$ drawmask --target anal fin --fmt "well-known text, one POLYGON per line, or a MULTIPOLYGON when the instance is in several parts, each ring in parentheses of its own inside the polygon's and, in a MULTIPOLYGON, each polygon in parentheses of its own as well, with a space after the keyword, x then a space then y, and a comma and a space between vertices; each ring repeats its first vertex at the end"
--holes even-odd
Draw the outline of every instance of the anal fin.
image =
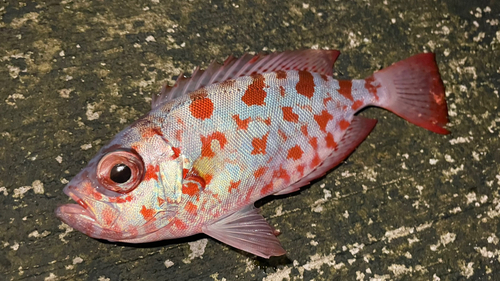
POLYGON ((268 258, 272 256, 280 256, 285 254, 286 252, 281 246, 275 235, 276 230, 267 223, 262 215, 259 214, 259 210, 252 204, 244 208, 209 225, 203 226, 202 232, 222 242, 231 246, 253 254, 264 258, 268 258))
POLYGON ((332 169, 338 165, 353 152, 358 145, 367 137, 377 123, 377 119, 370 119, 359 116, 354 116, 351 123, 338 145, 336 150, 331 153, 324 161, 309 174, 280 192, 276 193, 276 195, 280 195, 289 193, 295 191, 308 184, 313 180, 323 176, 328 171, 332 169))
POLYGON ((298 191, 299 191, 301 186, 298 186, 294 184, 292 184, 286 188, 273 194, 273 195, 277 196, 282 195, 284 195, 298 191))

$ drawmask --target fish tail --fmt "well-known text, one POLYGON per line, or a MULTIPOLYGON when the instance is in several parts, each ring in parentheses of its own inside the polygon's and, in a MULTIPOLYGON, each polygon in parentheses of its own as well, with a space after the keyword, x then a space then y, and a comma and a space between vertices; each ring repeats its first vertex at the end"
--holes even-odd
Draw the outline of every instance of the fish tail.
POLYGON ((375 73, 371 76, 365 79, 365 88, 375 97, 375 105, 382 107, 394 113, 412 123, 436 133, 443 134, 447 134, 450 132, 444 128, 448 121, 447 107, 444 88, 435 59, 434 53, 421 53, 396 63, 375 73))

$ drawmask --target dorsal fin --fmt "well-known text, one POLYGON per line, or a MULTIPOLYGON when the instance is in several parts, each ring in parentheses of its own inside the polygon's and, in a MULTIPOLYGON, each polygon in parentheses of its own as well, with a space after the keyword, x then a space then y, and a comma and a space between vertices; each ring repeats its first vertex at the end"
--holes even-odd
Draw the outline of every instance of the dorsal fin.
POLYGON ((190 78, 180 75, 174 86, 163 86, 159 95, 153 95, 152 100, 152 109, 165 102, 172 100, 206 86, 209 85, 244 76, 248 76, 254 73, 264 73, 281 70, 305 70, 329 76, 333 76, 333 65, 340 52, 336 50, 316 50, 308 49, 306 50, 287 51, 279 53, 273 53, 268 55, 260 54, 255 55, 245 54, 238 59, 232 56, 228 57, 223 64, 219 64, 215 60, 210 64, 206 70, 200 70, 198 66, 192 74, 190 78))

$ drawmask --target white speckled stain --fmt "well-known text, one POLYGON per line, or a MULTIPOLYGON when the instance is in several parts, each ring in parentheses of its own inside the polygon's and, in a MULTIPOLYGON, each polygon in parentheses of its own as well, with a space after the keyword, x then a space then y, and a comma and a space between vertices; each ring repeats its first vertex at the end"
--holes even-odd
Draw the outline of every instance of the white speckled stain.
POLYGON ((32 183, 32 187, 35 194, 44 194, 44 188, 43 184, 40 180, 36 180, 32 183))
POLYGON ((312 211, 319 213, 323 211, 323 207, 322 204, 328 201, 328 199, 332 197, 331 191, 327 189, 323 189, 324 194, 324 198, 316 200, 311 207, 312 211))
POLYGON ((165 267, 168 268, 172 267, 174 264, 173 262, 167 259, 164 263, 165 267))
POLYGON ((444 234, 440 236, 440 242, 441 242, 443 246, 445 246, 450 243, 454 242, 456 238, 456 235, 457 234, 448 232, 449 233, 444 234))
POLYGON ((389 266, 388 269, 390 271, 397 277, 401 275, 405 275, 413 272, 413 266, 407 267, 405 265, 399 264, 393 264, 389 266))
POLYGON ((468 279, 474 274, 474 270, 473 267, 474 263, 472 262, 467 263, 463 260, 459 260, 458 263, 460 270, 461 275, 467 278, 468 279))
POLYGON ((466 143, 470 143, 470 141, 474 139, 473 138, 472 136, 468 137, 458 137, 454 139, 449 140, 450 144, 454 145, 457 144, 466 143))
POLYGON ((17 251, 19 248, 20 244, 18 242, 14 241, 14 244, 11 246, 10 247, 12 250, 17 251))
POLYGON ((59 96, 63 98, 68 98, 70 97, 70 93, 75 90, 72 88, 70 89, 63 89, 59 90, 59 96))
POLYGON ((296 279, 303 279, 304 271, 310 271, 317 270, 319 275, 322 275, 324 272, 320 270, 323 265, 327 265, 334 268, 334 269, 339 270, 344 267, 345 267, 345 263, 335 263, 335 254, 324 255, 316 254, 311 256, 309 261, 302 265, 298 261, 294 260, 293 267, 287 266, 281 269, 279 269, 274 273, 270 274, 266 277, 261 280, 266 281, 273 281, 292 280, 291 273, 292 268, 298 269, 299 276, 292 276, 296 279))
POLYGON ((188 242, 191 252, 187 258, 183 259, 183 262, 187 264, 190 263, 193 259, 198 258, 198 257, 202 259, 202 255, 204 254, 206 245, 207 245, 208 241, 209 240, 205 238, 192 242, 188 242))
POLYGON ((87 118, 89 121, 98 119, 99 118, 102 111, 98 111, 96 112, 94 111, 97 106, 98 105, 95 103, 90 104, 89 102, 87 105, 87 109, 86 114, 87 118))
POLYGON ((48 236, 51 232, 46 230, 41 233, 41 234, 36 230, 34 231, 29 234, 28 233, 28 237, 41 238, 48 236))
POLYGON ((8 195, 8 191, 7 191, 6 187, 2 186, 4 187, 0 187, 0 192, 3 193, 4 196, 7 196, 8 195))
POLYGON ((351 246, 352 245, 348 245, 349 251, 353 256, 356 256, 357 253, 365 247, 365 244, 358 244, 357 242, 355 243, 351 246))
POLYGON ((487 239, 488 243, 491 243, 489 244, 494 243, 492 244, 497 245, 499 241, 499 238, 494 234, 496 233, 492 233, 487 239))
POLYGON ((44 278, 44 281, 56 281, 58 279, 56 275, 54 273, 50 273, 49 276, 44 278))
MULTIPOLYGON (((43 183, 39 180, 35 180, 32 184, 32 186, 23 186, 16 189, 14 189, 14 194, 11 196, 14 198, 18 198, 22 199, 23 198, 25 193, 32 189, 33 189, 34 193, 37 194, 43 194, 44 192, 43 183)), ((4 192, 4 195, 6 195, 6 189, 4 192)), ((2 191, 1 188, 0 191, 2 191)))
POLYGON ((386 231, 385 236, 384 238, 388 239, 388 242, 390 242, 394 239, 407 236, 413 233, 414 231, 414 227, 406 227, 404 226, 397 229, 389 231, 386 231))
POLYGON ((363 173, 364 177, 372 182, 376 182, 377 172, 375 172, 373 168, 371 168, 364 166, 364 170, 363 173))
POLYGON ((84 144, 80 146, 82 150, 87 150, 91 148, 92 148, 92 144, 84 144))
POLYGON ((73 231, 73 228, 63 223, 61 223, 58 228, 65 231, 64 232, 64 233, 59 234, 59 238, 64 244, 68 243, 68 241, 63 238, 69 233, 73 231))
POLYGON ((470 204, 477 200, 476 195, 476 193, 475 192, 471 192, 467 194, 466 195, 467 204, 470 204))
POLYGON ((450 210, 449 211, 450 214, 456 214, 462 212, 462 210, 459 206, 457 207, 456 207, 450 210))
POLYGON ((370 277, 369 280, 372 281, 381 281, 390 280, 391 278, 389 274, 380 275, 376 274, 375 273, 374 277, 370 277))

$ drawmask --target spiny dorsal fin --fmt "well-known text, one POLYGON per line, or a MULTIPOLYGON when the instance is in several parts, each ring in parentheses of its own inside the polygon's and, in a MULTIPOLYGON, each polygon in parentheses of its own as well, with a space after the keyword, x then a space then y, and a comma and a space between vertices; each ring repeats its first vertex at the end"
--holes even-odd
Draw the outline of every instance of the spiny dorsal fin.
POLYGON ((153 95, 152 100, 152 109, 156 108, 160 104, 172 100, 201 88, 209 85, 244 76, 248 76, 254 73, 264 73, 282 70, 305 70, 329 76, 333 76, 333 65, 340 52, 336 50, 315 50, 310 49, 306 50, 287 51, 279 53, 273 53, 268 55, 260 54, 255 55, 245 54, 238 59, 232 56, 228 57, 223 64, 219 64, 215 60, 210 64, 206 70, 200 70, 198 66, 192 74, 190 78, 180 75, 174 86, 163 86, 159 95, 153 95))

